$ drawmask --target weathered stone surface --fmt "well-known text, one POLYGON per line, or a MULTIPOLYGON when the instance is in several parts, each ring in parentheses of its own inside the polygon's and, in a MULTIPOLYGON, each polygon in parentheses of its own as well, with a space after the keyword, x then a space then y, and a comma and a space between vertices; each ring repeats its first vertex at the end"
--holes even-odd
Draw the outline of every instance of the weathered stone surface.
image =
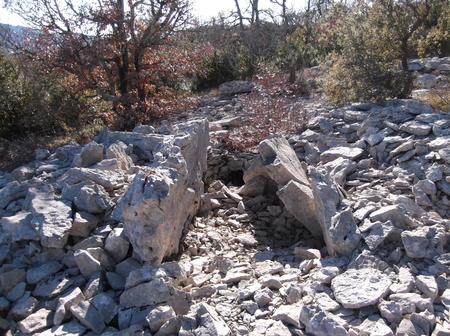
POLYGON ((101 334, 105 327, 102 316, 94 306, 88 301, 82 301, 77 304, 70 307, 71 312, 78 320, 82 324, 87 328, 92 330, 97 334, 101 334))
POLYGON ((85 279, 89 279, 95 272, 101 272, 104 270, 100 262, 100 261, 95 258, 86 250, 79 250, 75 251, 74 256, 76 262, 79 268, 81 273, 85 278, 85 279))
POLYGON ((48 277, 38 283, 35 288, 33 292, 33 296, 39 297, 43 299, 50 299, 55 297, 61 294, 66 290, 73 284, 73 280, 69 276, 67 272, 61 272, 54 275, 48 277))
POLYGON ((86 300, 90 300, 91 299, 95 296, 103 292, 104 291, 103 280, 103 273, 99 271, 98 271, 94 273, 93 273, 84 287, 83 294, 86 300))
POLYGON ((288 336, 292 335, 288 327, 283 324, 284 323, 280 321, 276 321, 272 326, 268 328, 265 334, 267 336, 288 336))
POLYGON ((408 229, 413 226, 411 218, 407 216, 405 212, 405 208, 398 204, 395 205, 382 207, 382 208, 378 210, 373 212, 369 215, 370 219, 374 222, 378 221, 383 222, 391 221, 394 226, 400 229, 404 230, 408 229))
POLYGON ((330 162, 339 158, 349 159, 350 160, 354 161, 360 158, 362 155, 364 151, 360 148, 346 147, 335 147, 326 151, 320 155, 320 160, 325 163, 330 162))
POLYGON ((92 230, 98 225, 99 219, 95 216, 88 212, 80 211, 75 214, 74 218, 73 223, 68 233, 73 236, 84 237, 88 237, 92 230))
POLYGON ((129 249, 130 244, 123 231, 123 228, 115 228, 109 234, 105 241, 105 251, 113 258, 116 263, 118 263, 125 259, 129 249))
POLYGON ((54 261, 41 265, 37 267, 31 268, 27 271, 26 279, 28 284, 36 284, 42 280, 58 272, 64 266, 60 264, 60 263, 56 261, 54 261))
POLYGON ((324 284, 330 284, 333 278, 334 278, 341 273, 340 269, 338 267, 334 266, 326 266, 328 267, 323 267, 319 269, 311 275, 312 278, 319 283, 324 284))
POLYGON ((251 274, 239 272, 228 272, 224 278, 222 278, 222 282, 225 283, 235 283, 239 282, 243 280, 248 280, 252 278, 251 274))
POLYGON ((350 255, 357 246, 361 239, 361 235, 357 227, 350 210, 346 210, 339 213, 332 217, 331 221, 331 225, 328 229, 330 240, 327 241, 327 248, 332 251, 341 255, 350 255))
POLYGON ((415 284, 415 282, 414 278, 409 269, 405 267, 401 267, 399 270, 398 275, 398 283, 396 283, 392 284, 391 288, 390 288, 393 293, 406 293, 410 292, 413 288, 415 284))
POLYGON ((427 258, 431 259, 436 256, 444 253, 444 247, 448 240, 448 236, 445 231, 444 227, 439 225, 435 225, 430 227, 421 227, 411 231, 402 231, 401 238, 407 255, 411 258, 427 258))
POLYGON ((267 179, 262 176, 257 176, 249 180, 241 187, 237 190, 238 193, 243 196, 254 197, 261 195, 263 195, 266 187, 267 181, 267 179))
POLYGON ((119 172, 104 170, 84 168, 71 168, 61 177, 60 181, 62 184, 73 185, 83 182, 89 181, 101 186, 102 186, 107 190, 115 189, 123 186, 124 182, 124 178, 123 173, 119 172))
POLYGON ((102 160, 103 158, 103 150, 104 146, 95 142, 91 142, 84 146, 79 154, 75 158, 72 164, 73 167, 88 167, 102 160))
POLYGON ((26 284, 25 282, 20 282, 22 283, 19 283, 10 291, 6 294, 6 299, 10 301, 11 302, 17 301, 19 299, 23 296, 25 292, 26 284))
POLYGON ((378 307, 380 311, 382 317, 383 317, 389 322, 399 323, 402 319, 403 312, 401 306, 397 302, 393 301, 385 301, 381 299, 379 304, 378 307))
POLYGON ((322 311, 318 306, 303 306, 301 310, 300 320, 305 326, 306 332, 314 336, 325 336, 329 335, 344 336, 348 335, 345 321, 336 316, 335 316, 330 313, 322 311))
POLYGON ((49 150, 45 149, 36 149, 35 156, 36 160, 43 160, 47 159, 50 154, 49 150))
POLYGON ((347 176, 355 172, 357 167, 356 162, 342 157, 338 157, 338 158, 332 161, 327 163, 324 165, 327 169, 330 176, 332 176, 337 184, 344 186, 346 181, 347 176))
POLYGON ((111 205, 111 200, 109 196, 104 187, 100 185, 95 184, 93 185, 86 185, 81 188, 76 195, 73 200, 76 206, 79 211, 84 211, 93 214, 97 214, 105 212, 111 205))
POLYGON ((17 323, 19 330, 26 334, 35 332, 50 326, 52 325, 53 317, 53 311, 43 308, 28 316, 28 317, 23 320, 17 323))
POLYGON ((244 172, 244 176, 243 178, 245 182, 249 181, 258 176, 262 176, 269 181, 269 187, 275 191, 278 189, 276 185, 286 185, 289 181, 293 180, 298 183, 308 186, 310 185, 306 175, 296 155, 285 138, 280 136, 275 136, 261 142, 259 146, 259 155, 254 161, 250 168, 244 172))
POLYGON ((80 336, 84 334, 86 330, 86 327, 85 327, 76 321, 71 321, 67 323, 62 325, 55 326, 50 329, 48 329, 38 334, 35 335, 37 336, 80 336))
MULTIPOLYGON (((315 206, 318 220, 322 229, 323 236, 327 247, 328 252, 331 256, 335 256, 345 254, 339 250, 339 243, 334 241, 334 237, 343 238, 339 236, 339 230, 335 230, 333 236, 331 232, 333 229, 332 217, 337 213, 337 206, 341 200, 341 196, 336 185, 331 181, 325 168, 316 168, 310 169, 315 206)), ((350 228, 354 225, 351 222, 350 228)))
POLYGON ((94 305, 94 306, 98 311, 102 317, 104 322, 108 323, 116 316, 118 312, 118 308, 119 308, 115 301, 108 295, 105 293, 100 293, 90 299, 90 303, 94 305))
POLYGON ((318 217, 316 206, 312 189, 308 186, 292 180, 278 190, 277 194, 283 202, 287 209, 318 239, 322 239, 323 235, 321 226, 318 217))
POLYGON ((116 159, 118 169, 123 170, 127 170, 131 168, 133 164, 132 160, 125 151, 123 147, 119 144, 118 143, 114 143, 109 146, 106 150, 106 159, 116 159))
POLYGON ((400 127, 400 130, 415 135, 420 136, 424 136, 428 135, 431 131, 431 125, 414 121, 404 122, 400 127))
POLYGON ((12 173, 15 178, 16 181, 21 182, 29 180, 34 177, 35 171, 29 167, 23 166, 15 169, 12 173))
POLYGON ((11 291, 18 283, 25 281, 26 277, 26 272, 22 269, 17 268, 0 274, 0 282, 3 289, 7 292, 11 291))
POLYGON ((393 225, 390 221, 388 221, 384 223, 379 222, 379 224, 375 227, 366 235, 364 235, 364 240, 368 246, 370 250, 374 250, 388 238, 391 233, 395 232, 395 229, 393 225))
POLYGON ((147 173, 138 173, 126 193, 120 199, 114 212, 114 218, 124 222, 125 233, 133 246, 135 252, 148 264, 159 265, 163 258, 178 252, 180 238, 186 222, 192 218, 197 211, 203 187, 198 178, 203 174, 203 167, 206 163, 206 148, 205 141, 208 127, 207 123, 193 124, 191 129, 187 128, 173 141, 182 147, 163 143, 155 153, 155 161, 152 169, 147 173), (189 145, 189 131, 198 128, 201 135, 206 132, 206 136, 198 137, 196 141, 197 145, 189 145), (194 155, 185 160, 182 154, 187 155, 194 155), (195 155, 191 153, 195 150, 195 155))
MULTIPOLYGON (((415 310, 419 312, 427 310, 431 312, 435 311, 434 310, 433 305, 433 299, 429 298, 424 298, 420 295, 422 294, 414 293, 400 293, 396 294, 392 294, 389 296, 389 300, 398 302, 402 305, 405 301, 413 303, 415 307, 415 310)), ((402 308, 404 313, 405 312, 405 308, 402 308)), ((410 313, 414 312, 414 311, 410 311, 410 313)), ((413 309, 414 310, 414 306, 413 309)))
POLYGON ((29 316, 37 310, 39 302, 35 297, 29 296, 24 295, 22 299, 18 300, 14 305, 9 312, 10 316, 16 321, 23 320, 29 316))
POLYGON ((434 277, 433 276, 419 275, 416 278, 416 279, 415 283, 418 289, 423 293, 425 297, 428 297, 434 299, 437 297, 438 293, 438 286, 434 277))
POLYGON ((120 297, 120 305, 124 307, 135 307, 152 306, 156 304, 169 301, 171 295, 169 287, 163 280, 157 278, 148 282, 140 284, 134 287, 128 289, 123 292, 120 297))
POLYGON ((301 306, 282 305, 275 311, 272 317, 272 319, 279 321, 281 321, 288 325, 292 325, 295 327, 300 329, 302 326, 300 321, 301 307, 301 306))
MULTIPOLYGON (((158 168, 152 175, 138 174, 128 190, 120 200, 114 212, 114 217, 124 222, 125 233, 133 246, 135 252, 145 261, 153 265, 159 265, 164 257, 178 252, 178 243, 186 221, 194 212, 194 206, 195 194, 193 190, 185 187, 187 181, 186 176, 179 173, 174 168, 158 168), (173 211, 176 207, 180 211, 173 211), (180 206, 186 208, 180 210, 180 206)), ((180 160, 180 164, 184 165, 182 156, 178 155, 176 160, 180 160)))
POLYGON ((268 288, 263 288, 265 289, 257 290, 254 295, 254 299, 257 304, 260 308, 264 307, 269 304, 272 300, 273 296, 273 292, 268 288))
POLYGON ((20 212, 13 216, 1 218, 0 223, 2 227, 4 232, 8 233, 11 238, 13 242, 24 240, 38 240, 39 238, 38 233, 36 229, 32 224, 33 215, 29 212, 20 212))
POLYGON ((359 308, 376 304, 380 299, 385 297, 388 293, 391 282, 387 276, 377 270, 373 270, 365 268, 359 270, 351 269, 333 279, 331 283, 331 287, 333 291, 336 300, 346 308, 358 309, 359 308))
POLYGON ((86 299, 80 289, 77 287, 65 293, 59 297, 53 321, 54 325, 59 325, 70 316, 70 307, 86 299))
POLYGON ((327 311, 330 312, 335 311, 341 308, 342 307, 327 294, 325 293, 317 293, 314 298, 316 303, 323 311, 327 311))
POLYGON ((72 212, 71 203, 67 201, 63 201, 48 199, 48 197, 42 197, 38 194, 31 202, 30 208, 33 215, 33 224, 38 227, 38 234, 42 245, 51 248, 63 248, 67 241, 69 235, 69 231, 72 225, 72 212))
POLYGON ((150 329, 151 332, 154 333, 158 332, 163 325, 172 318, 176 316, 175 312, 172 307, 163 305, 155 308, 150 311, 150 312, 146 317, 146 319, 149 325, 150 329))
POLYGON ((310 249, 299 247, 295 247, 293 253, 294 251, 294 253, 296 260, 309 259, 319 259, 321 258, 321 254, 319 250, 315 249, 310 249))
POLYGON ((0 209, 3 209, 7 207, 9 203, 17 199, 25 196, 26 194, 26 188, 24 188, 16 181, 12 181, 5 186, 1 189, 0 190, 0 209))
POLYGON ((200 320, 199 327, 195 331, 195 335, 202 336, 211 335, 222 336, 226 336, 231 335, 231 331, 224 321, 217 313, 212 307, 205 303, 201 303, 196 309, 196 314, 200 320))
POLYGON ((101 132, 96 138, 96 142, 101 142, 107 148, 111 145, 115 143, 121 142, 128 146, 132 146, 138 148, 147 159, 154 157, 152 153, 157 146, 165 140, 165 135, 160 134, 156 134, 137 132, 110 132, 106 129, 106 130, 101 132))

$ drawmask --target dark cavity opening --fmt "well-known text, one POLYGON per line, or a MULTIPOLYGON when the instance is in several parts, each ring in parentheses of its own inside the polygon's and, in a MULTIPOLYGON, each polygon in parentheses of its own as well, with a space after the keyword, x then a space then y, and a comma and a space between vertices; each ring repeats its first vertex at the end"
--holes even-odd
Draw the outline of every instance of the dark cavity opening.
POLYGON ((244 182, 243 177, 244 173, 243 170, 237 170, 235 171, 231 171, 228 176, 228 180, 226 184, 230 184, 233 186, 239 187, 244 185, 244 182))

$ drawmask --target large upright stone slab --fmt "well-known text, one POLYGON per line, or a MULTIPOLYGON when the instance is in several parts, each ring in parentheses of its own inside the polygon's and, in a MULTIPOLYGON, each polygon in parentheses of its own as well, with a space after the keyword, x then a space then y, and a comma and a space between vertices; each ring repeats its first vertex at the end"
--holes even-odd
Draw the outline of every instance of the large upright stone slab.
POLYGON ((154 159, 153 165, 137 174, 127 191, 119 200, 113 215, 116 219, 124 223, 124 231, 133 247, 134 252, 147 264, 155 266, 160 264, 164 257, 169 256, 178 252, 180 239, 186 223, 191 220, 198 210, 203 189, 201 178, 206 166, 206 150, 209 137, 208 132, 208 123, 205 121, 193 122, 180 130, 175 136, 168 136, 167 140, 159 144, 153 153, 154 159))
POLYGON ((276 192, 288 210, 306 227, 307 227, 316 238, 322 239, 322 231, 318 221, 314 203, 313 194, 307 177, 295 153, 285 138, 281 136, 275 136, 260 142, 259 149, 260 152, 248 170, 244 174, 244 181, 249 184, 258 179, 264 178, 267 182, 266 184, 269 191, 276 192))
POLYGON ((315 208, 317 218, 322 230, 324 240, 326 244, 329 255, 334 256, 348 255, 355 246, 353 242, 351 247, 344 245, 343 240, 347 232, 352 233, 351 239, 356 232, 356 225, 353 220, 349 223, 342 222, 340 217, 334 217, 337 212, 337 207, 341 200, 341 195, 337 185, 331 180, 325 167, 311 167, 310 170, 315 208))
POLYGON ((274 136, 261 142, 259 146, 259 154, 249 169, 245 171, 243 178, 245 183, 246 183, 257 177, 262 176, 271 182, 268 187, 278 191, 277 185, 285 185, 292 180, 306 186, 310 186, 308 179, 294 151, 290 146, 287 140, 282 136, 274 136))
POLYGON ((291 181, 277 192, 277 194, 283 202, 287 210, 289 210, 316 238, 321 239, 323 235, 321 226, 317 216, 316 204, 315 204, 313 192, 311 188, 307 186, 291 180, 291 181))

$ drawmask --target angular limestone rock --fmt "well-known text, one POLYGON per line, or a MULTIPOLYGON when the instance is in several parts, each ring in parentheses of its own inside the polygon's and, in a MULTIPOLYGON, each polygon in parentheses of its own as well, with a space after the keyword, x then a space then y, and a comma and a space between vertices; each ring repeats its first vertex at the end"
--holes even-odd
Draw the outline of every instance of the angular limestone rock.
POLYGON ((331 282, 331 286, 336 300, 346 308, 356 309, 378 303, 379 300, 388 294, 391 281, 386 275, 375 269, 364 268, 359 270, 349 269, 344 273, 335 277, 331 282))
POLYGON ((302 306, 300 316, 300 320, 305 326, 306 332, 316 336, 326 336, 330 335, 339 336, 347 336, 348 334, 346 328, 346 322, 342 319, 328 312, 324 312, 320 307, 314 305, 312 306, 302 306))
POLYGON ((150 306, 164 302, 168 302, 171 297, 170 288, 163 280, 156 278, 149 282, 143 283, 129 289, 123 292, 120 297, 120 305, 124 307, 139 307, 150 306))
POLYGON ((20 331, 26 334, 35 332, 45 328, 51 326, 53 321, 53 311, 43 308, 37 311, 18 323, 17 325, 20 331))
POLYGON ((101 315, 94 305, 87 301, 82 301, 77 304, 70 307, 70 310, 72 313, 78 320, 82 324, 89 329, 93 331, 97 334, 101 334, 106 327, 104 323, 101 315))
POLYGON ((68 233, 73 236, 84 237, 88 237, 92 230, 98 225, 99 219, 95 216, 87 212, 81 211, 76 213, 74 219, 73 224, 68 233))
POLYGON ((356 160, 361 157, 364 152, 363 149, 359 148, 347 147, 334 147, 322 153, 320 157, 321 161, 326 162, 330 162, 339 158, 342 158, 352 160, 356 160))
MULTIPOLYGON (((138 173, 126 193, 122 196, 114 212, 114 217, 123 222, 125 233, 133 246, 135 252, 147 263, 153 265, 159 265, 164 257, 178 252, 180 238, 185 224, 195 213, 195 192, 187 186, 186 175, 179 174, 176 169, 163 167, 155 169, 152 174, 138 173)), ((184 161, 180 154, 177 159, 184 161)))
POLYGON ((175 136, 158 145, 153 152, 154 160, 152 167, 137 174, 127 191, 119 200, 113 215, 114 218, 124 223, 124 231, 135 251, 144 262, 150 265, 159 265, 164 257, 177 253, 179 248, 180 239, 186 223, 190 221, 199 209, 200 199, 203 192, 203 185, 201 177, 206 168, 206 151, 208 140, 208 125, 206 121, 192 123, 179 130, 175 136))
POLYGON ((86 185, 81 188, 76 195, 73 200, 78 210, 87 212, 93 214, 97 214, 102 213, 106 210, 111 206, 111 200, 108 194, 105 190, 103 186, 95 184, 93 185, 86 185))
POLYGON ((116 189, 124 185, 125 180, 124 179, 124 173, 120 171, 111 171, 95 169, 85 168, 71 168, 63 175, 59 181, 62 185, 66 184, 71 186, 77 184, 81 182, 90 181, 102 186, 107 190, 116 189))
POLYGON ((32 224, 33 215, 29 212, 20 212, 15 215, 8 217, 4 217, 0 220, 0 224, 2 227, 4 232, 7 232, 10 236, 13 242, 24 240, 38 240, 39 238, 38 233, 36 229, 32 224))
POLYGON ((244 173, 244 182, 247 182, 258 176, 262 176, 268 180, 270 185, 268 187, 276 191, 278 190, 278 185, 285 185, 292 180, 309 187, 310 184, 301 164, 292 148, 290 146, 287 140, 281 136, 274 136, 261 142, 259 146, 259 154, 250 167, 244 173))
POLYGON ((53 321, 55 325, 60 325, 64 320, 70 316, 70 307, 80 302, 85 300, 84 296, 80 289, 81 288, 76 287, 60 296, 58 299, 57 305, 53 321))
POLYGON ((231 331, 227 325, 221 317, 217 313, 215 309, 206 303, 201 303, 196 307, 196 314, 200 321, 199 326, 195 331, 195 334, 204 336, 208 335, 227 336, 231 335, 231 331))
MULTIPOLYGON (((327 247, 328 253, 332 256, 345 255, 351 249, 345 246, 343 250, 341 250, 342 244, 338 241, 344 237, 340 234, 341 226, 343 231, 354 232, 356 235, 357 229, 353 226, 354 220, 351 221, 347 229, 343 229, 348 225, 335 225, 339 223, 339 217, 333 220, 333 216, 336 214, 338 205, 341 201, 342 196, 337 185, 333 183, 328 174, 326 168, 322 167, 310 167, 311 181, 317 218, 322 230, 323 237, 327 247)), ((352 241, 354 241, 353 236, 352 237, 352 241)))
POLYGON ((87 144, 75 158, 72 164, 73 167, 88 167, 102 160, 103 158, 103 150, 104 146, 93 141, 87 144))
POLYGON ((310 187, 291 180, 277 192, 277 194, 283 202, 287 209, 318 239, 322 239, 323 233, 318 217, 316 206, 312 189, 310 187))
POLYGON ((128 156, 123 148, 120 144, 116 143, 114 143, 109 146, 106 151, 106 158, 109 159, 116 159, 118 169, 123 170, 128 170, 133 164, 133 163, 132 159, 128 156))
POLYGON ((430 227, 428 226, 418 228, 412 231, 402 231, 401 238, 407 255, 411 258, 427 258, 431 259, 439 255, 444 253, 444 247, 449 238, 448 233, 446 233, 445 227, 441 225, 435 225, 430 227))
POLYGON ((330 240, 327 241, 327 248, 332 251, 334 251, 340 255, 346 256, 351 254, 358 245, 361 239, 361 234, 353 218, 351 210, 347 209, 334 215, 331 220, 331 227, 328 229, 330 240))
POLYGON ((33 223, 39 228, 38 233, 43 246, 51 248, 63 248, 67 241, 69 235, 69 231, 72 225, 72 213, 71 202, 67 201, 62 201, 49 199, 38 194, 31 202, 30 208, 33 215, 33 223))

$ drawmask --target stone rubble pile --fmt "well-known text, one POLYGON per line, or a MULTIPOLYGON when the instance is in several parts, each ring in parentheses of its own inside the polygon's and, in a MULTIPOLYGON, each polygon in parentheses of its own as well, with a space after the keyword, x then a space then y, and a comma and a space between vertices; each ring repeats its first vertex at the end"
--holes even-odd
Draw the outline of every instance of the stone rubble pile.
POLYGON ((414 91, 414 95, 419 96, 427 92, 431 89, 448 88, 450 72, 450 57, 439 58, 426 59, 417 59, 409 61, 407 68, 417 74, 415 81, 415 85, 419 88, 414 91))
POLYGON ((103 132, 84 148, 75 144, 62 147, 51 154, 43 150, 36 152, 38 160, 1 177, 0 184, 0 328, 8 335, 224 335, 434 335, 450 335, 450 150, 450 114, 433 112, 430 107, 416 100, 395 100, 379 105, 369 103, 348 105, 340 108, 308 105, 311 118, 305 131, 285 137, 275 136, 262 142, 256 154, 230 153, 218 143, 209 143, 209 137, 245 122, 237 99, 209 99, 199 110, 215 122, 193 121, 156 130, 149 126, 138 126, 134 132, 103 132))

